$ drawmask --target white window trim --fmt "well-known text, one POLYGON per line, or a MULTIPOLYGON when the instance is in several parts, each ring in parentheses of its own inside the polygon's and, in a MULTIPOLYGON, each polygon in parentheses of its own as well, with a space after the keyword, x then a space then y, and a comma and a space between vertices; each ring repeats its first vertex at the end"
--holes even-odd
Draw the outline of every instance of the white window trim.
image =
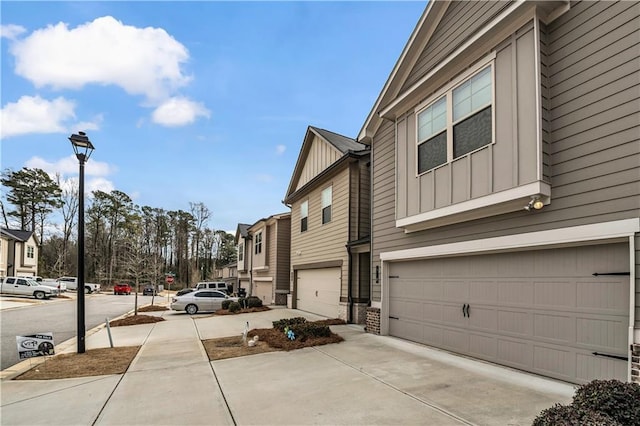
POLYGON ((333 219, 333 184, 331 184, 323 189, 321 192, 321 208, 320 213, 321 225, 325 225, 331 223, 333 219), (323 203, 323 195, 326 190, 330 190, 331 191, 331 195, 330 202, 329 204, 325 206, 323 203), (331 217, 329 221, 328 222, 324 222, 324 216, 323 212, 326 207, 331 207, 331 217))
POLYGON ((495 93, 496 89, 495 74, 495 64, 496 52, 493 51, 458 76, 416 107, 413 112, 415 115, 415 142, 414 147, 415 169, 415 178, 436 170, 458 160, 461 160, 480 150, 485 149, 489 146, 495 144, 495 134, 496 130, 495 115, 496 111, 495 104, 495 93), (473 115, 476 111, 465 116, 454 122, 453 117, 453 91, 481 71, 487 67, 491 67, 491 100, 492 116, 491 143, 482 146, 459 157, 454 158, 453 153, 453 126, 458 123, 473 115), (445 130, 447 139, 447 161, 435 167, 419 173, 419 146, 426 142, 418 140, 419 122, 418 117, 421 112, 432 105, 444 97, 446 98, 446 109, 447 121, 445 130))
POLYGON ((300 233, 308 232, 309 228, 309 201, 308 199, 304 201, 303 201, 300 206, 300 233), (303 232, 301 229, 302 220, 307 217, 307 221, 306 228, 303 232), (305 203, 306 205, 306 216, 302 216, 302 207, 305 203))
POLYGON ((264 245, 263 230, 259 231, 255 233, 253 251, 254 255, 262 255, 263 252, 262 247, 264 245), (259 235, 260 237, 260 243, 259 241, 260 252, 257 252, 258 243, 257 245, 255 242, 259 235))

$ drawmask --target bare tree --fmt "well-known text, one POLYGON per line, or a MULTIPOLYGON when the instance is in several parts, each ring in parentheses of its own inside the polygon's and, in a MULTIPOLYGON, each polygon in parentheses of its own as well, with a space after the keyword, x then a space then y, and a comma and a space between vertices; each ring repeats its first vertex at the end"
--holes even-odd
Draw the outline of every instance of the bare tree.
POLYGON ((60 254, 61 260, 58 271, 59 274, 63 274, 66 269, 66 264, 71 236, 73 230, 77 219, 77 215, 79 204, 79 200, 78 185, 63 185, 61 181, 61 177, 58 173, 56 176, 56 180, 62 189, 62 204, 60 208, 63 220, 63 230, 62 250, 60 254))

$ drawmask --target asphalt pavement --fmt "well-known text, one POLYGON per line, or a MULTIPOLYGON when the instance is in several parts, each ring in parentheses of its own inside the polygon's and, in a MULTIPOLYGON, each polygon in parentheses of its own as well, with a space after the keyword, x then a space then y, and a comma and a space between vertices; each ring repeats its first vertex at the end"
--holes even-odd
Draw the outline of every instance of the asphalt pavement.
MULTIPOLYGON (((45 381, 15 381, 10 379, 29 366, 24 362, 2 373, 0 404, 0 423, 15 425, 179 425, 188 424, 272 425, 343 424, 381 425, 385 424, 470 425, 529 425, 540 411, 557 403, 569 403, 574 391, 572 385, 461 357, 395 338, 365 333, 360 325, 331 326, 332 330, 345 338, 345 342, 287 352, 274 352, 209 362, 201 341, 210 338, 240 335, 248 322, 250 328, 269 328, 274 320, 301 315, 312 321, 321 317, 295 310, 279 308, 264 312, 231 316, 189 315, 171 311, 148 313, 162 316, 166 321, 151 324, 110 328, 115 346, 143 345, 125 374, 45 381)), ((102 326, 89 332, 86 341, 87 349, 110 346, 107 330, 102 326)), ((73 339, 56 347, 58 353, 76 350, 73 339)))

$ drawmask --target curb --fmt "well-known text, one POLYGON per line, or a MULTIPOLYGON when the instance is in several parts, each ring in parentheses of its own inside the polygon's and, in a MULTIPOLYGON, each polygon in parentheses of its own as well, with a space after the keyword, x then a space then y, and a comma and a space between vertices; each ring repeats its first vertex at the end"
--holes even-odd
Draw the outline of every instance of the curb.
MULTIPOLYGON (((70 348, 76 345, 77 337, 73 337, 55 346, 56 352, 53 356, 49 357, 45 356, 26 359, 4 370, 0 371, 0 381, 11 380, 29 370, 43 363, 51 358, 65 353, 69 353, 70 348)), ((107 326, 104 322, 86 331, 85 340, 90 336, 98 332, 107 326)), ((133 314, 134 310, 131 310, 115 318, 108 320, 111 321, 124 318, 133 314)))

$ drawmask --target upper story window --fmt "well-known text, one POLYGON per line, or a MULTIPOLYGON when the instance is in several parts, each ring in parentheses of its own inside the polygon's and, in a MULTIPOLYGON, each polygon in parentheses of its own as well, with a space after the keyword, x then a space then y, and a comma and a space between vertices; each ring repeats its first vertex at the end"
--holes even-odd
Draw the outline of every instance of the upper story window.
POLYGON ((301 204, 300 209, 300 214, 301 218, 300 223, 300 232, 304 232, 307 231, 308 227, 308 201, 305 201, 301 204))
POLYGON ((254 250, 255 254, 260 254, 262 251, 262 232, 259 232, 255 235, 254 240, 254 250))
POLYGON ((418 175, 465 155, 493 142, 493 82, 492 65, 489 65, 461 83, 450 88, 437 99, 418 112, 417 117, 417 124, 418 162, 417 167, 418 175))
POLYGON ((35 251, 33 246, 27 246, 27 253, 26 251, 27 258, 33 259, 35 256, 35 251))
POLYGON ((245 244, 241 243, 238 246, 238 261, 243 261, 244 255, 244 245, 245 244))
POLYGON ((332 186, 328 186, 330 187, 323 189, 321 196, 322 216, 322 224, 330 222, 332 213, 331 214, 332 200, 332 186))

